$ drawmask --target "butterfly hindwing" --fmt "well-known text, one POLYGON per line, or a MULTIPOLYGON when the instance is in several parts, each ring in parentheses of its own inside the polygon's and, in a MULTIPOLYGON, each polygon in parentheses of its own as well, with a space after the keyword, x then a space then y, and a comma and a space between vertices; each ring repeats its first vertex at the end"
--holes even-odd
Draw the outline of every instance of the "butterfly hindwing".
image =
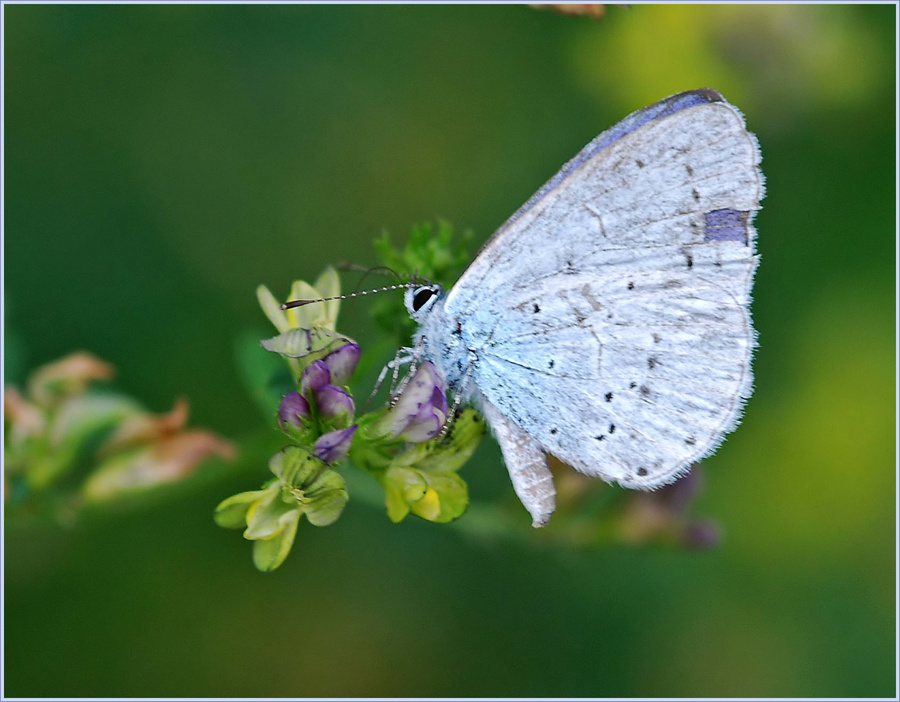
MULTIPOLYGON (((745 309, 727 290, 702 280, 687 281, 684 274, 649 274, 631 290, 624 278, 611 277, 587 290, 586 273, 541 280, 529 296, 528 305, 538 304, 554 322, 531 333, 496 339, 484 348, 475 370, 475 383, 488 400, 530 434, 549 452, 581 471, 633 487, 663 484, 710 451, 734 424, 750 383, 749 363, 753 336, 745 309)), ((502 313, 509 319, 526 313, 518 303, 502 313)))

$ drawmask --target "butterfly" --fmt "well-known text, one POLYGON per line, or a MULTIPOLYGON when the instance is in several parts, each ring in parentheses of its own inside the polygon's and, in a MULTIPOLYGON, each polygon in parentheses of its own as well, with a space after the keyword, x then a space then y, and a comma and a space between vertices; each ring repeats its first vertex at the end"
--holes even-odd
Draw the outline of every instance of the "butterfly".
POLYGON ((431 361, 460 399, 481 411, 498 442, 514 488, 536 526, 544 525, 555 509, 555 489, 545 454, 550 454, 579 471, 628 488, 652 489, 676 480, 698 460, 713 452, 738 422, 752 385, 751 359, 756 339, 748 307, 756 264, 754 218, 765 192, 757 140, 746 128, 742 114, 714 89, 699 89, 677 94, 636 112, 594 139, 499 228, 448 292, 432 283, 406 289, 405 304, 416 323, 416 358, 431 361))

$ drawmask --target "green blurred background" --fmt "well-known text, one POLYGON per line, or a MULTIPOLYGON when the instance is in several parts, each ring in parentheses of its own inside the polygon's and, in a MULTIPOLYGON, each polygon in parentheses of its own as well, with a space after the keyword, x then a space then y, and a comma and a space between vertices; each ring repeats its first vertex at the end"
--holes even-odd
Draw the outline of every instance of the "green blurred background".
MULTIPOLYGON (((213 525, 212 508, 227 494, 256 487, 267 475, 263 459, 143 507, 91 521, 76 529, 7 529, 5 544, 5 694, 28 696, 893 696, 895 687, 895 306, 895 6, 612 6, 600 21, 514 6, 6 6, 5 19, 5 271, 7 382, 74 349, 87 349, 119 367, 118 385, 160 412, 182 393, 192 400, 192 421, 240 441, 268 426, 236 376, 233 340, 246 330, 268 331, 253 294, 260 282, 282 296, 294 278, 312 279, 329 262, 375 263, 370 241, 385 227, 401 242, 412 224, 443 216, 481 241, 591 138, 630 112, 680 90, 712 85, 743 110, 761 145, 769 193, 757 221, 761 256, 753 311, 760 334, 756 389, 742 426, 707 464, 702 510, 718 519, 727 536, 721 548, 701 554, 621 547, 589 551, 466 537, 459 530, 411 519, 395 527, 382 512, 352 500, 339 523, 321 531, 303 524, 288 562, 272 575, 253 570, 248 542, 213 525)), ((492 440, 463 471, 477 500, 506 499, 511 491, 492 440)), ((370 302, 344 306, 340 328, 365 344, 374 338, 370 302)))

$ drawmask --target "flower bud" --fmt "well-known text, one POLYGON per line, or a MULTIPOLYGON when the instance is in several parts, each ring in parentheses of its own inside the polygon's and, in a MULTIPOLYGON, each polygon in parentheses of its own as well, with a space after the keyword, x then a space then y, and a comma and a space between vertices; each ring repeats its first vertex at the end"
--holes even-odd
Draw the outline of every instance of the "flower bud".
POLYGON ((345 429, 341 429, 329 432, 321 436, 315 443, 313 449, 313 453, 318 459, 327 464, 335 464, 342 460, 348 453, 351 445, 353 437, 357 429, 357 425, 353 425, 345 429))
POLYGON ((447 416, 447 403, 442 389, 438 386, 433 386, 430 399, 421 405, 415 415, 411 417, 410 422, 398 437, 410 442, 417 443, 428 441, 438 435, 447 416))
POLYGON ((321 360, 316 360, 305 368, 302 375, 300 385, 300 394, 307 398, 320 389, 331 382, 330 372, 328 366, 321 360))
POLYGON ((355 370, 360 357, 360 347, 354 343, 348 343, 324 357, 323 361, 330 371, 331 378, 330 383, 339 387, 347 385, 355 370))
POLYGON ((306 422, 311 421, 312 417, 309 403, 306 398, 297 392, 291 392, 284 396, 279 406, 278 415, 278 420, 283 430, 287 431, 291 429, 296 430, 303 430, 306 426, 306 422))
POLYGON ((339 428, 346 428, 352 420, 355 410, 353 399, 347 392, 333 385, 324 385, 315 394, 316 405, 322 417, 332 426, 339 428))

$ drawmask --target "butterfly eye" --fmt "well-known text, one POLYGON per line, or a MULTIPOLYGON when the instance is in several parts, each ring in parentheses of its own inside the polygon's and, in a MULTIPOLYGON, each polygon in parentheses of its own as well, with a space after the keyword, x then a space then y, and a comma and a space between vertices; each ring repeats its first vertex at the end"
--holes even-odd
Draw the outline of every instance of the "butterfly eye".
POLYGON ((432 288, 423 287, 416 291, 413 299, 412 306, 414 312, 418 312, 431 298, 436 293, 432 288))

